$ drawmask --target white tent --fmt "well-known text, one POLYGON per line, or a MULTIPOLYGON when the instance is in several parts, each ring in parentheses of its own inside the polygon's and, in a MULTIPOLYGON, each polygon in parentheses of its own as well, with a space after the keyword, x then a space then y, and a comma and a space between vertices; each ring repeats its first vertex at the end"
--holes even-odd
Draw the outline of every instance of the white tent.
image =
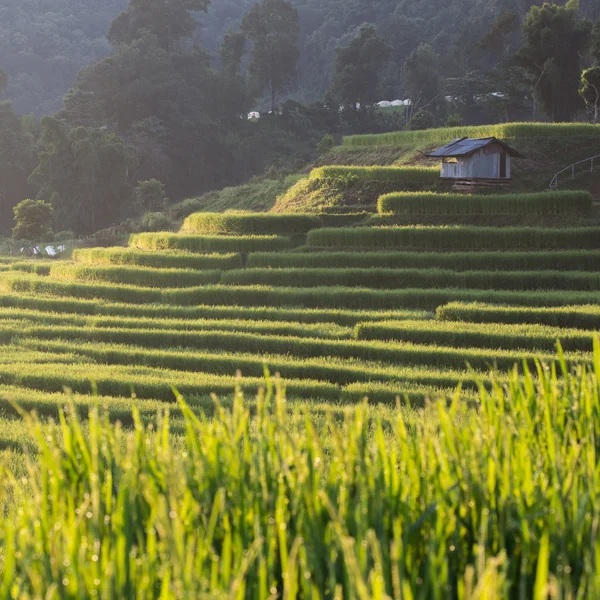
POLYGON ((253 112, 248 113, 248 120, 260 119, 260 113, 255 111, 251 111, 253 112))
POLYGON ((381 101, 376 104, 377 107, 382 108, 388 108, 392 106, 393 105, 391 102, 387 101, 381 101))
POLYGON ((396 107, 403 106, 403 104, 404 104, 402 100, 396 99, 391 102, 391 106, 396 107))

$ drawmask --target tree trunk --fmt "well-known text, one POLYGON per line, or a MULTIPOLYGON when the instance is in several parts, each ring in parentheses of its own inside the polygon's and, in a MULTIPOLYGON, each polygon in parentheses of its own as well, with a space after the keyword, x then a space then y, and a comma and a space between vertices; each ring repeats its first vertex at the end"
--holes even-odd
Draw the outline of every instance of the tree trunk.
POLYGON ((275 113, 276 107, 276 95, 275 86, 273 81, 271 78, 271 107, 272 115, 276 114, 275 113))

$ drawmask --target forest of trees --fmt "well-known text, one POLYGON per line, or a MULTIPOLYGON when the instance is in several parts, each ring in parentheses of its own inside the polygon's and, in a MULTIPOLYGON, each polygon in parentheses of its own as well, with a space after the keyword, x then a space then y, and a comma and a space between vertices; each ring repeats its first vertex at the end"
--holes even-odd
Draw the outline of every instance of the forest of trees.
POLYGON ((3 175, 0 196, 0 220, 5 234, 10 228, 13 207, 24 198, 43 199, 52 205, 57 224, 78 234, 89 234, 140 213, 145 203, 137 201, 140 181, 156 180, 172 201, 243 181, 266 170, 284 175, 311 160, 322 135, 385 131, 403 127, 420 128, 454 123, 523 119, 570 120, 579 116, 597 120, 600 109, 600 6, 596 0, 570 0, 562 4, 534 4, 529 0, 355 0, 293 0, 263 0, 253 3, 201 0, 29 0, 0 7, 0 93, 13 104, 0 103, 0 147, 3 175), (372 105, 380 99, 411 98, 412 104, 404 113, 376 111, 372 105), (246 120, 247 111, 259 107, 264 113, 258 124, 246 120))

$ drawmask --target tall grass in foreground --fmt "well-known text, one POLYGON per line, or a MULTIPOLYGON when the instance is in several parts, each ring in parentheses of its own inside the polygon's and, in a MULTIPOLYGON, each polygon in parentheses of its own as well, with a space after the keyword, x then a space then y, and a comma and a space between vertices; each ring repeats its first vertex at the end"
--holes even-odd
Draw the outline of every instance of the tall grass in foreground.
POLYGON ((478 409, 465 411, 459 391, 452 404, 434 403, 427 410, 429 416, 409 425, 402 411, 388 429, 363 406, 343 422, 332 418, 317 430, 307 413, 304 428, 290 428, 291 417, 281 390, 259 394, 253 416, 239 392, 231 409, 218 407, 214 419, 197 418, 180 398, 179 404, 185 420, 185 439, 178 442, 169 434, 168 414, 158 421, 157 431, 145 431, 139 420, 134 434, 128 435, 92 410, 85 430, 73 411, 61 416, 60 425, 50 432, 35 417, 23 415, 37 446, 37 460, 30 461, 25 481, 3 466, 0 481, 5 518, 0 523, 0 545, 3 549, 2 597, 123 598, 303 598, 412 599, 589 598, 599 596, 598 554, 600 415, 600 347, 597 343, 594 371, 538 367, 539 382, 527 371, 521 380, 515 373, 506 387, 481 392, 478 409))

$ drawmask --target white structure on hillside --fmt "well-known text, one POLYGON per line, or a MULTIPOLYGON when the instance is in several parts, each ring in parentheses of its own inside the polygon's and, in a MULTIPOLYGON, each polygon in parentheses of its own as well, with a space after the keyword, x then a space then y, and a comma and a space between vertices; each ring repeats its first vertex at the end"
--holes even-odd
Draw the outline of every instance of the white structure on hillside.
POLYGON ((428 154, 429 157, 442 158, 441 173, 442 179, 473 183, 510 184, 511 176, 511 158, 524 158, 521 154, 497 138, 470 139, 465 137, 457 139, 442 147, 428 154))

